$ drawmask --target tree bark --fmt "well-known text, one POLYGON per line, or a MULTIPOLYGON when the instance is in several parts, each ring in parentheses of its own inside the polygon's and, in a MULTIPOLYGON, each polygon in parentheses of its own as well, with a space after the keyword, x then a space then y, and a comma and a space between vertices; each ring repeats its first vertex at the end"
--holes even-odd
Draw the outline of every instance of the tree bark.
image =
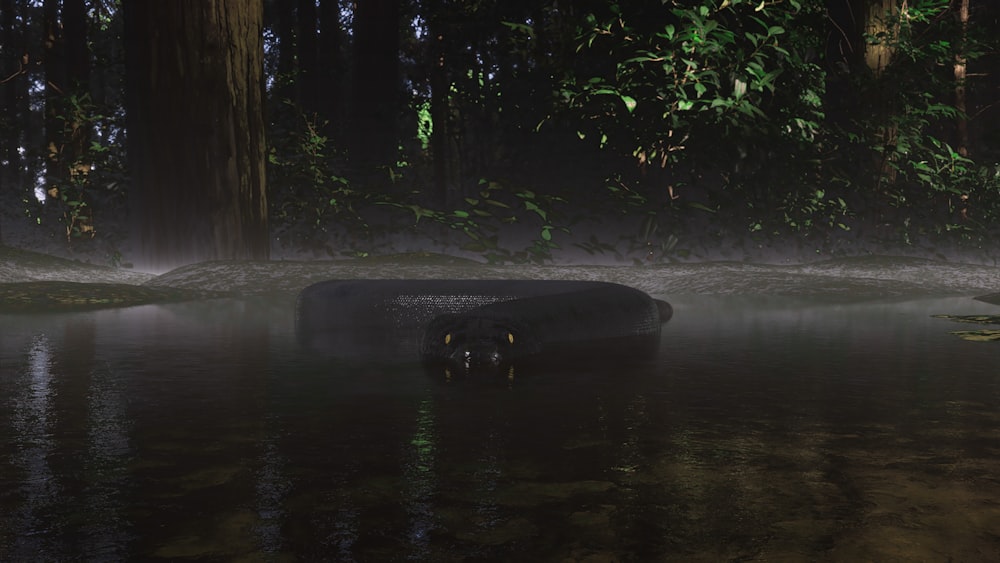
POLYGON ((130 195, 135 243, 139 243, 135 266, 151 271, 161 271, 184 264, 206 260, 267 259, 269 255, 265 185, 265 154, 263 104, 262 0, 174 0, 169 2, 125 1, 125 23, 128 137, 132 179, 130 195))
POLYGON ((868 4, 864 30, 866 34, 874 38, 874 42, 869 42, 865 47, 864 57, 867 65, 878 78, 890 63, 894 54, 899 32, 899 17, 900 9, 897 0, 869 0, 868 4))

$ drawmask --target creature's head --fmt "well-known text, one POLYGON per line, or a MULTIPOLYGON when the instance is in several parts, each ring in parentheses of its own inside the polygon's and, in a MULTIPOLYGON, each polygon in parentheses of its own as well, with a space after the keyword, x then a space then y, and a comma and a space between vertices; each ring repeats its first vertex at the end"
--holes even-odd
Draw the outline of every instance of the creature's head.
POLYGON ((466 370, 498 368, 507 365, 520 358, 537 353, 540 349, 537 338, 526 328, 511 320, 471 314, 441 315, 429 323, 424 333, 421 349, 424 359, 431 361, 443 361, 466 370))

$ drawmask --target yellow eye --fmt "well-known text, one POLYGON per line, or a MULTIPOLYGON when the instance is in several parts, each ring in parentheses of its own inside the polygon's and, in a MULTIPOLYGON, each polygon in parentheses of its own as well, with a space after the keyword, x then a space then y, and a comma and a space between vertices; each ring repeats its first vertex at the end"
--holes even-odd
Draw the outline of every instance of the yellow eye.
POLYGON ((509 332, 507 334, 507 338, 510 344, 513 344, 514 342, 514 337, 513 333, 509 332))
POLYGON ((450 333, 446 333, 445 337, 444 338, 444 342, 446 345, 450 344, 452 337, 450 333))

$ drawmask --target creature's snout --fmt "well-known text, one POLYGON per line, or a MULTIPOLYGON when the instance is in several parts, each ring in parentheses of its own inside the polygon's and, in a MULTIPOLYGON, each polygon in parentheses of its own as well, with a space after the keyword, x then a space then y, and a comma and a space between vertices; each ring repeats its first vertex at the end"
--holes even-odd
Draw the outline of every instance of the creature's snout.
POLYGON ((503 354, 499 349, 496 343, 490 340, 479 340, 465 344, 465 346, 457 347, 451 355, 451 359, 462 364, 466 367, 492 367, 499 366, 505 359, 503 354))

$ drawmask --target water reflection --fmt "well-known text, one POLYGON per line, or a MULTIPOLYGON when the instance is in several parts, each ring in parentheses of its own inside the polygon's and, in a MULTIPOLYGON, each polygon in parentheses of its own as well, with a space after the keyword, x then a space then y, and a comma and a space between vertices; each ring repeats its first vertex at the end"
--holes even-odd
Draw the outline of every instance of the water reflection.
POLYGON ((12 452, 10 467, 4 474, 14 476, 12 496, 16 499, 15 509, 10 512, 11 525, 2 527, 11 535, 4 541, 12 543, 15 554, 38 552, 48 536, 56 533, 58 524, 48 516, 58 508, 62 488, 49 462, 56 453, 53 431, 55 416, 53 409, 53 379, 51 371, 51 353, 48 340, 42 335, 34 338, 27 353, 27 366, 15 386, 16 391, 10 394, 10 428, 10 444, 3 449, 12 452))
POLYGON ((284 547, 282 531, 286 518, 284 506, 291 488, 287 473, 287 460, 280 451, 279 435, 276 427, 279 423, 272 416, 268 416, 264 422, 265 431, 260 446, 260 452, 256 467, 255 504, 258 523, 254 526, 257 536, 257 541, 260 551, 269 554, 280 553, 284 547))
POLYGON ((348 362, 306 354, 295 342, 292 313, 265 303, 216 302, 69 315, 0 318, 0 560, 241 559, 290 560, 661 560, 977 560, 996 551, 1000 493, 1000 363, 993 345, 963 341, 947 333, 955 327, 931 314, 974 314, 991 308, 964 298, 856 303, 675 296, 675 318, 665 326, 658 359, 627 366, 597 360, 565 370, 556 365, 504 382, 429 377, 415 359, 370 357, 348 362))
POLYGON ((130 414, 127 410, 128 398, 119 385, 113 372, 103 365, 93 366, 91 385, 87 397, 87 448, 83 458, 83 471, 88 477, 83 493, 86 508, 83 532, 87 546, 84 551, 93 559, 113 561, 127 558, 133 532, 127 513, 129 481, 128 464, 134 454, 130 438, 130 414))
POLYGON ((426 560, 429 555, 430 532, 436 527, 436 516, 433 503, 437 490, 437 474, 436 467, 438 446, 433 400, 425 399, 420 404, 417 411, 416 426, 411 439, 403 454, 402 468, 403 486, 402 497, 404 508, 410 519, 408 538, 410 545, 410 559, 426 560))

